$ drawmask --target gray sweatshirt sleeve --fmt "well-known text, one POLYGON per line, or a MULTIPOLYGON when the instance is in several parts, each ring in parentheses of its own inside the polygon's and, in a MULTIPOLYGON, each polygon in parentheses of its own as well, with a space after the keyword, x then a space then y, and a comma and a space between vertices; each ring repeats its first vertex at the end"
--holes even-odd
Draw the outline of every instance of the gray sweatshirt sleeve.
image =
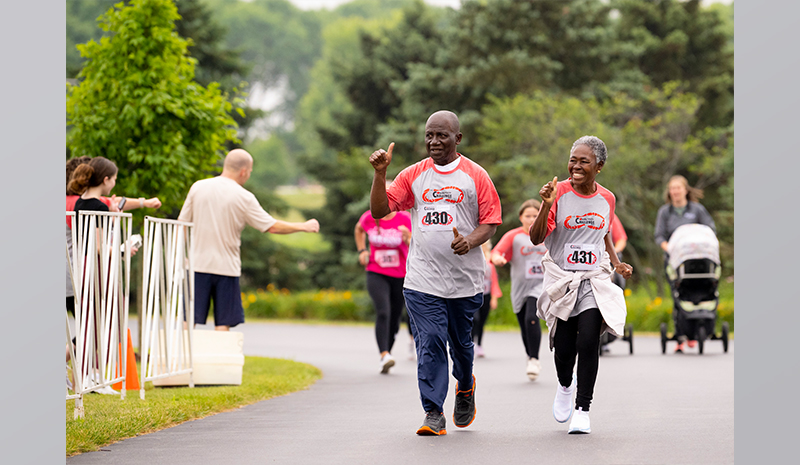
POLYGON ((654 234, 655 241, 656 245, 660 246, 662 242, 667 241, 667 234, 666 227, 667 219, 669 211, 669 205, 664 205, 658 210, 654 234))
POLYGON ((717 232, 714 221, 710 214, 703 205, 697 203, 698 211, 698 223, 706 225, 712 228, 712 229, 716 235, 717 232))

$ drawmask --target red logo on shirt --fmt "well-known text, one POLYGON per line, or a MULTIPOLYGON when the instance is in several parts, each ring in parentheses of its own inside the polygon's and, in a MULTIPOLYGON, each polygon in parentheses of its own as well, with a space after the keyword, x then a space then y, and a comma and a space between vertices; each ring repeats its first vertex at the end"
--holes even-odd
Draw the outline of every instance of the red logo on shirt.
POLYGON ((536 253, 539 255, 544 255, 546 251, 537 250, 537 246, 522 246, 520 249, 520 254, 523 256, 527 256, 536 253))
POLYGON ((585 226, 591 229, 598 230, 603 229, 605 222, 604 218, 599 213, 588 213, 583 215, 575 216, 569 215, 565 220, 564 225, 567 229, 574 230, 580 229, 581 227, 585 226))
POLYGON ((463 200, 464 194, 460 188, 453 186, 448 186, 440 189, 427 189, 422 193, 422 198, 425 202, 434 203, 443 200, 450 203, 459 203, 463 200))

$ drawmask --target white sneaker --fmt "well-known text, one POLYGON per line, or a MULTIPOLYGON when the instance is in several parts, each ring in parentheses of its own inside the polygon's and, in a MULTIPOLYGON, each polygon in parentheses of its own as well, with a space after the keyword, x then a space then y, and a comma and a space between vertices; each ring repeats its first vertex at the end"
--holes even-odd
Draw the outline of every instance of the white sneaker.
POLYGON ((395 359, 388 353, 382 357, 380 362, 381 368, 381 374, 388 374, 390 368, 395 365, 395 359))
POLYGON ((579 408, 575 412, 570 423, 568 431, 569 434, 588 434, 591 432, 589 414, 585 411, 579 408))
POLYGON ((474 353, 476 358, 483 358, 485 357, 485 353, 481 345, 475 345, 475 348, 474 353))
POLYGON ((556 421, 560 423, 564 423, 570 419, 573 413, 574 405, 573 395, 575 391, 576 382, 574 376, 571 385, 567 388, 565 388, 559 384, 558 384, 553 406, 553 414, 556 421))
POLYGON ((408 346, 409 352, 409 360, 416 360, 416 353, 415 344, 413 339, 411 339, 408 346))
POLYGON ((528 378, 532 381, 536 380, 540 374, 541 365, 539 360, 532 357, 528 360, 526 371, 528 378))

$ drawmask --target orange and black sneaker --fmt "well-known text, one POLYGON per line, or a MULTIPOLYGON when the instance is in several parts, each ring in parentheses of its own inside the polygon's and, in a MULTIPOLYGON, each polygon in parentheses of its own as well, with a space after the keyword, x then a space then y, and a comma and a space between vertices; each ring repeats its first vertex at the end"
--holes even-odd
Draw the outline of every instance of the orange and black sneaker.
POLYGON ((453 419, 455 426, 463 428, 469 426, 474 421, 476 412, 475 400, 474 393, 475 395, 476 381, 473 373, 473 383, 471 389, 464 391, 460 391, 457 383, 456 388, 456 392, 455 405, 453 419))
POLYGON ((446 435, 447 433, 445 428, 446 422, 444 415, 440 412, 430 411, 426 412, 426 416, 422 426, 416 431, 416 434, 421 435, 446 435))

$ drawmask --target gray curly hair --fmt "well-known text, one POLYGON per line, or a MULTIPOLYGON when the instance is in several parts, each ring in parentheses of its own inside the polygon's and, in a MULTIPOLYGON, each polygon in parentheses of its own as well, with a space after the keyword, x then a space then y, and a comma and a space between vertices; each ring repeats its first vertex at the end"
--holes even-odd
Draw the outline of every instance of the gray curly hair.
POLYGON ((582 145, 587 145, 595 155, 597 164, 605 164, 607 157, 607 150, 606 146, 602 140, 595 136, 587 136, 589 135, 581 137, 574 142, 571 149, 570 154, 574 151, 577 146, 582 145))

